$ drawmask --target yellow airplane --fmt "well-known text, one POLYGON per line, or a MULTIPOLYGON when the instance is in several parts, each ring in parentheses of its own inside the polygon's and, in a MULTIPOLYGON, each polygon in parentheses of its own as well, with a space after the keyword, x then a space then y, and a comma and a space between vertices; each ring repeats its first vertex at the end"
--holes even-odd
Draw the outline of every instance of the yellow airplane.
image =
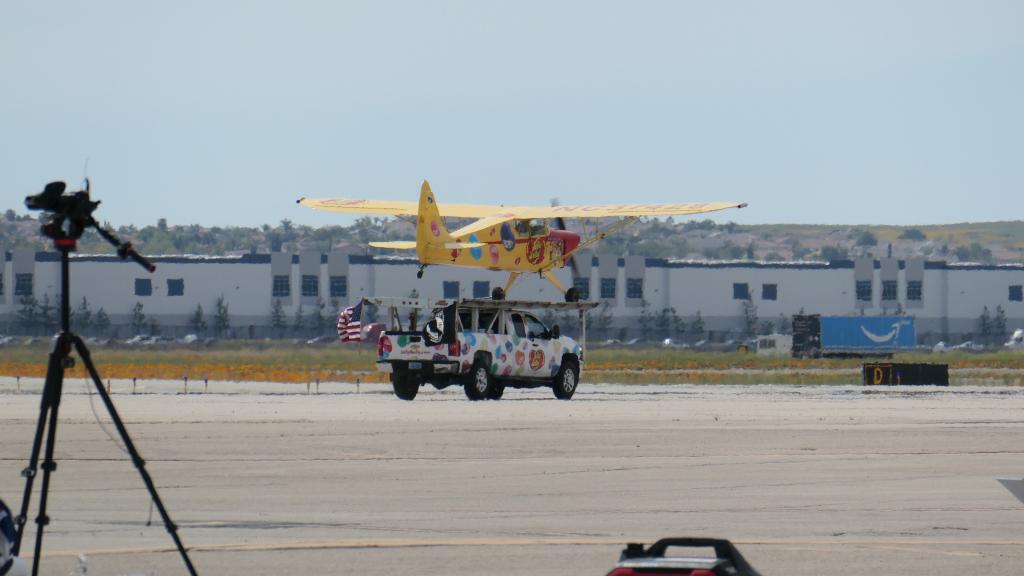
POLYGON ((593 206, 559 206, 537 207, 454 204, 438 205, 428 182, 422 183, 419 204, 408 201, 384 201, 360 199, 322 199, 300 198, 297 203, 318 210, 349 213, 416 217, 416 241, 369 242, 372 247, 416 251, 420 266, 417 277, 421 277, 427 265, 449 265, 509 271, 510 275, 504 287, 494 289, 492 296, 497 299, 503 298, 522 273, 539 273, 564 294, 567 301, 575 301, 579 299, 578 289, 563 287, 553 271, 570 263, 575 252, 593 244, 615 231, 635 222, 645 216, 691 215, 728 209, 746 207, 745 203, 724 202, 706 203, 597 205, 593 206), (622 219, 582 241, 580 235, 564 229, 564 218, 616 218, 622 219), (452 232, 447 230, 442 217, 477 218, 475 222, 452 232), (561 229, 550 229, 547 219, 555 219, 561 229))

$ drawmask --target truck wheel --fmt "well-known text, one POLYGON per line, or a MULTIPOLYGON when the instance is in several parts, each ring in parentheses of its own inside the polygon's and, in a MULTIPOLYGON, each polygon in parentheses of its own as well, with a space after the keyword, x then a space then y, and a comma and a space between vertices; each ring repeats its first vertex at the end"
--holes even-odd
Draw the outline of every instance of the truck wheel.
POLYGON ((473 400, 481 400, 490 398, 495 394, 495 390, 498 385, 491 376, 487 362, 481 359, 477 359, 473 364, 469 375, 469 379, 464 386, 464 390, 468 399, 473 400))
POLYGON ((417 378, 404 370, 395 370, 391 375, 394 393, 400 399, 409 401, 413 400, 416 396, 420 387, 417 378))
POLYGON ((578 365, 576 360, 566 358, 563 362, 552 383, 552 387, 555 397, 559 399, 566 400, 571 399, 578 385, 579 370, 578 365))
POLYGON ((491 392, 487 396, 487 400, 500 400, 506 387, 502 384, 495 383, 491 392))

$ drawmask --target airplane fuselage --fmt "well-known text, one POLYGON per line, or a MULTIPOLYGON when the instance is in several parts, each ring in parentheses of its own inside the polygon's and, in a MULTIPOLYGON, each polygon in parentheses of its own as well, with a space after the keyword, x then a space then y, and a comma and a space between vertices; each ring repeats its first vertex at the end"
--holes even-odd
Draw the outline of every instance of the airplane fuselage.
POLYGON ((564 267, 566 263, 565 255, 571 253, 581 241, 578 234, 563 230, 551 230, 543 221, 510 220, 469 235, 453 237, 455 243, 485 244, 466 249, 430 246, 419 255, 421 264, 439 264, 472 267, 482 267, 494 270, 521 272, 537 272, 564 267))

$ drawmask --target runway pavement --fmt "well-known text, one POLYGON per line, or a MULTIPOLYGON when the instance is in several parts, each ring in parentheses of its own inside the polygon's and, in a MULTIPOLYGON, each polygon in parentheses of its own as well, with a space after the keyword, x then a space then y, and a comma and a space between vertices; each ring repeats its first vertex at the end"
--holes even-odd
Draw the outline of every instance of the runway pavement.
MULTIPOLYGON (((1017 573, 1024 564, 1024 508, 992 478, 1024 474, 1024 389, 1008 387, 939 389, 767 386, 631 386, 583 384, 573 401, 556 401, 548 390, 508 391, 501 402, 468 402, 459 390, 424 390, 414 402, 402 402, 377 385, 323 384, 319 396, 295 385, 210 383, 208 394, 193 384, 185 396, 181 382, 141 382, 132 396, 127 382, 113 382, 114 399, 201 574, 606 574, 625 542, 687 535, 731 538, 764 575, 1017 573)), ((104 408, 80 380, 68 381, 62 405, 44 554, 44 574, 78 574, 84 561, 89 575, 180 574, 185 570, 155 512, 150 526, 147 492, 134 468, 93 416, 94 408, 106 422, 104 408)), ((16 510, 38 410, 38 381, 0 381, 0 495, 16 510)))

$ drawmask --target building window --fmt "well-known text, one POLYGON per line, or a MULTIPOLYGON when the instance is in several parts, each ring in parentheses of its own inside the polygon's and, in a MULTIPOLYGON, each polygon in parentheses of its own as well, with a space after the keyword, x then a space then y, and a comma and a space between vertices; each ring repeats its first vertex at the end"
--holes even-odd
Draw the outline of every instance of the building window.
POLYGON ((589 300, 590 296, 590 281, 589 277, 577 277, 573 279, 573 287, 575 287, 578 292, 580 300, 585 301, 589 300))
POLYGON ((909 301, 921 301, 923 296, 923 289, 921 281, 908 281, 906 289, 906 299, 909 301))
POLYGON ((458 281, 443 281, 443 298, 448 299, 458 299, 460 292, 460 287, 458 281))
POLYGON ((777 293, 778 291, 777 284, 763 284, 762 289, 761 300, 769 300, 773 301, 777 300, 777 293))
POLYGON ((740 300, 751 300, 750 296, 749 287, 747 283, 733 283, 733 299, 740 300))
POLYGON ((858 301, 871 302, 872 300, 872 281, 857 281, 855 285, 856 291, 856 297, 858 301))
POLYGON ((1024 301, 1024 288, 1022 288, 1022 285, 1010 285, 1009 288, 1009 300, 1019 302, 1024 301))
POLYGON ((600 281, 600 295, 602 299, 616 299, 616 279, 612 278, 602 278, 600 281))
POLYGON ((330 298, 347 298, 347 276, 331 276, 329 280, 330 284, 330 298))
POLYGON ((897 300, 897 281, 882 281, 882 301, 893 301, 897 300))
POLYGON ((473 298, 485 298, 489 297, 490 293, 490 285, 489 281, 473 281, 473 298))
POLYGON ((303 275, 302 277, 301 292, 303 297, 319 297, 319 277, 315 275, 303 275))
POLYGON ((152 296, 152 283, 150 279, 141 279, 137 278, 135 281, 134 291, 135 295, 140 296, 152 296))
POLYGON ((15 290, 14 292, 15 296, 33 296, 33 274, 15 274, 15 290))
POLYGON ((643 299, 643 279, 639 278, 628 278, 626 281, 626 288, 627 292, 626 297, 630 299, 643 299))
POLYGON ((184 293, 184 279, 167 279, 167 296, 182 296, 184 293))
POLYGON ((272 296, 276 298, 290 297, 290 276, 286 275, 273 275, 272 296))

